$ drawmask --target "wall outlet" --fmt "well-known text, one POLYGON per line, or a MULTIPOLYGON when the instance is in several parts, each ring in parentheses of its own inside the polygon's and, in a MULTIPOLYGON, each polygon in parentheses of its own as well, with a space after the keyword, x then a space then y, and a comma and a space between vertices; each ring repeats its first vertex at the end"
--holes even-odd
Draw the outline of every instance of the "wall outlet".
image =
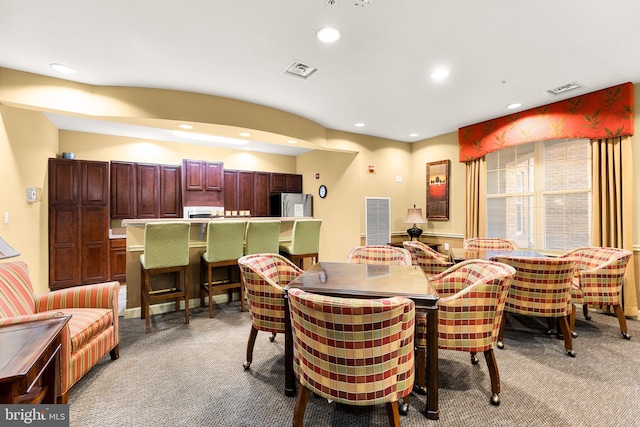
POLYGON ((447 250, 449 250, 449 243, 445 243, 444 245, 444 249, 447 250))

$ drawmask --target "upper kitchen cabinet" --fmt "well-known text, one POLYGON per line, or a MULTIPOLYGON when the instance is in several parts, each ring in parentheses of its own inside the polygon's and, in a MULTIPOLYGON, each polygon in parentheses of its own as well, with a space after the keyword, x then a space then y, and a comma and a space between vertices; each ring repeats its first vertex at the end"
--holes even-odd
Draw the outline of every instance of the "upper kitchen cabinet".
POLYGON ((182 197, 184 206, 223 206, 224 200, 224 174, 222 162, 211 162, 199 160, 184 159, 182 167, 182 197))
POLYGON ((110 165, 111 175, 111 201, 110 210, 112 219, 122 219, 137 218, 137 200, 136 167, 134 162, 124 162, 112 161, 110 165))
POLYGON ((273 193, 287 192, 292 193, 302 193, 302 175, 295 174, 275 173, 270 173, 270 192, 273 193))

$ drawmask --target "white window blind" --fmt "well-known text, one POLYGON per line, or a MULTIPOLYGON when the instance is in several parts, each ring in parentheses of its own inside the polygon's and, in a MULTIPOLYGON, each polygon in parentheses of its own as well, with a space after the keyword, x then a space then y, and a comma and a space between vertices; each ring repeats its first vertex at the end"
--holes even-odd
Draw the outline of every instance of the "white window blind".
POLYGON ((380 198, 366 197, 365 202, 366 241, 366 245, 385 245, 391 241, 390 202, 390 198, 380 198))

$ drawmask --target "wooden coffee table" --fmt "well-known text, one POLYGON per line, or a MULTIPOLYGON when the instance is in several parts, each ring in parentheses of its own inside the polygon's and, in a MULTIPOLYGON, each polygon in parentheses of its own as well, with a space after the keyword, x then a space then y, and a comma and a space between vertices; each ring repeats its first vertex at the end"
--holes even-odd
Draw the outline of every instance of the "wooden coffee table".
MULTIPOLYGON (((292 288, 300 288, 308 292, 339 297, 368 298, 381 298, 403 296, 412 299, 418 308, 426 309, 427 314, 427 357, 426 372, 427 394, 425 415, 430 419, 439 419, 438 398, 438 322, 436 305, 438 296, 419 266, 398 266, 319 262, 311 267, 285 287, 285 292, 292 288)), ((291 396, 295 395, 296 389, 295 376, 293 368, 293 338, 290 321, 288 319, 285 323, 285 395, 291 396)), ((285 299, 285 318, 289 319, 288 299, 285 299)))

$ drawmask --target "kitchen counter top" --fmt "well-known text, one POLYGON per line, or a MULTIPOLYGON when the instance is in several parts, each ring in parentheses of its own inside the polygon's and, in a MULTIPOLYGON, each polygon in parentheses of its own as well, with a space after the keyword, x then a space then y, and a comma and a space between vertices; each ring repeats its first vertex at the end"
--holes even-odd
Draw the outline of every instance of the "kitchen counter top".
POLYGON ((313 217, 256 217, 234 216, 230 216, 228 217, 200 218, 189 219, 181 218, 170 219, 172 218, 133 219, 123 219, 121 223, 123 227, 130 226, 142 226, 148 223, 178 221, 183 221, 195 224, 205 224, 211 221, 235 221, 239 220, 250 221, 257 221, 278 220, 282 222, 292 222, 298 220, 309 219, 313 219, 313 217))

